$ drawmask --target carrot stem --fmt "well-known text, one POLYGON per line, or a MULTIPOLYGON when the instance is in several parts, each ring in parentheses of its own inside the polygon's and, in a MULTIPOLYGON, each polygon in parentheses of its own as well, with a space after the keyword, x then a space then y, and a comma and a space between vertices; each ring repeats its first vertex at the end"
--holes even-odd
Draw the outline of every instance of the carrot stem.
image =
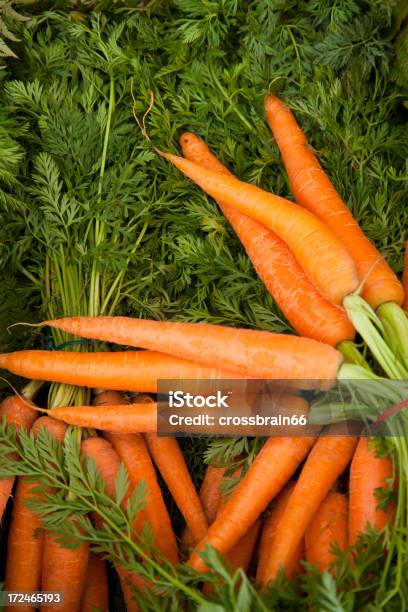
POLYGON ((398 360, 384 339, 385 332, 384 327, 381 321, 369 304, 358 295, 348 295, 343 301, 344 306, 351 321, 370 349, 377 361, 386 373, 388 377, 395 380, 408 378, 408 371, 398 360))
POLYGON ((370 371, 372 370, 362 354, 359 350, 354 342, 350 340, 345 340, 338 345, 337 349, 341 351, 345 358, 346 362, 352 364, 360 366, 370 371))
POLYGON ((391 349, 402 363, 405 368, 408 368, 408 320, 407 315, 401 307, 394 302, 388 302, 380 305, 377 309, 378 316, 384 328, 386 338, 391 349))

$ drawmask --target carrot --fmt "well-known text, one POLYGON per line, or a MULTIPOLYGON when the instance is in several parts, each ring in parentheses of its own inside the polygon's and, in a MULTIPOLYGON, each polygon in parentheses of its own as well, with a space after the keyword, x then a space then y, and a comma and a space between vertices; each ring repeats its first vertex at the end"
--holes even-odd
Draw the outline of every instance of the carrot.
POLYGON ((148 434, 144 434, 145 441, 154 462, 167 486, 196 541, 200 540, 205 536, 208 526, 208 522, 189 472, 182 452, 175 438, 167 437, 160 437, 153 433, 148 434))
MULTIPOLYGON (((226 566, 229 570, 231 575, 234 575, 237 570, 241 570, 247 572, 252 560, 260 529, 261 521, 259 518, 249 529, 245 535, 225 554, 226 566)), ((214 587, 209 581, 203 584, 203 593, 208 595, 214 592, 214 587)))
POLYGON ((403 299, 403 289, 396 276, 375 247, 366 237, 346 205, 338 194, 309 146, 305 135, 298 125, 292 113, 275 95, 268 95, 265 104, 266 118, 279 147, 296 201, 323 221, 345 246, 354 260, 360 278, 364 280, 362 296, 374 309, 386 302, 395 302, 401 306, 403 299))
POLYGON ((352 458, 357 442, 357 438, 352 436, 336 436, 333 430, 333 435, 323 436, 319 438, 307 459, 290 498, 284 515, 280 521, 279 526, 270 555, 266 564, 262 584, 264 585, 276 579, 281 569, 285 570, 291 561, 308 525, 337 478, 344 470, 352 458))
POLYGON ((261 526, 261 521, 259 518, 248 530, 242 537, 226 554, 227 564, 232 574, 237 570, 240 569, 247 572, 252 559, 261 526))
MULTIPOLYGON (((18 477, 14 507, 13 507, 8 537, 5 583, 5 590, 15 592, 22 592, 26 591, 33 592, 40 590, 41 580, 41 564, 43 545, 43 532, 39 516, 27 507, 26 502, 37 495, 33 490, 37 484, 31 482, 25 477, 18 477)), ((24 604, 18 607, 24 612, 31 612, 35 610, 35 605, 24 604)), ((14 606, 5 606, 6 612, 14 611, 14 606)))
MULTIPOLYGON (((104 352, 85 353, 62 351, 25 350, 7 354, 0 354, 0 368, 4 368, 18 375, 37 379, 98 388, 105 388, 108 378, 110 389, 119 390, 157 392, 157 381, 161 379, 200 380, 223 379, 238 379, 247 378, 242 372, 236 373, 212 366, 206 367, 196 362, 152 351, 104 352)), ((332 347, 327 347, 316 343, 317 356, 312 358, 339 364, 341 358, 332 347)), ((332 371, 328 368, 328 374, 332 375, 332 371)), ((114 316, 111 322, 116 325, 114 316)))
POLYGON ((65 406, 54 408, 51 410, 53 418, 64 422, 68 424, 87 428, 87 427, 118 434, 122 433, 127 434, 157 431, 157 407, 155 403, 138 408, 132 405, 126 405, 122 404, 105 406, 97 408, 93 406, 65 406))
MULTIPOLYGON (((286 244, 275 234, 259 222, 252 219, 233 207, 225 205, 221 199, 218 204, 243 245, 257 273, 291 325, 299 334, 335 346, 346 340, 352 340, 355 334, 353 326, 342 309, 325 299, 311 282, 286 244)), ((185 132, 180 138, 183 155, 188 159, 206 168, 223 173, 231 174, 227 169, 210 151, 206 143, 193 133, 185 132)))
POLYGON ((405 311, 408 311, 408 242, 407 240, 405 244, 404 259, 404 267, 402 277, 402 282, 404 293, 404 300, 402 306, 405 311))
MULTIPOLYGON (((51 592, 62 592, 64 596, 64 603, 58 607, 61 612, 75 612, 80 610, 81 599, 84 587, 89 555, 89 543, 84 541, 79 544, 75 549, 69 548, 58 542, 55 536, 51 532, 46 532, 44 539, 44 545, 42 565, 42 571, 41 590, 51 592)), ((45 612, 55 612, 55 605, 42 605, 41 610, 45 612)), ((74 538, 71 543, 77 543, 74 538)))
MULTIPOLYGON (((197 361, 211 368, 225 369, 255 378, 298 379, 335 379, 342 360, 340 352, 328 345, 306 338, 247 329, 239 329, 201 323, 167 322, 119 317, 77 317, 45 322, 53 327, 87 338, 92 338, 160 351, 183 359, 197 361)), ((8 368, 18 357, 18 352, 14 357, 0 356, 0 365, 8 368)), ((177 374, 169 367, 164 378, 178 378, 177 374)), ((217 378, 217 370, 213 370, 211 378, 217 378)), ((75 353, 82 358, 83 363, 85 353, 75 353)))
MULTIPOLYGON (((268 559, 273 546, 274 541, 280 521, 286 510, 287 505, 294 488, 295 483, 291 482, 284 488, 276 499, 270 513, 266 518, 263 525, 261 539, 259 547, 259 554, 256 578, 257 582, 262 584, 264 581, 265 570, 268 559)), ((296 549, 292 559, 288 563, 286 569, 286 574, 289 578, 295 573, 300 571, 299 561, 303 558, 304 552, 304 546, 302 540, 296 549)))
POLYGON ((306 549, 306 560, 311 564, 317 567, 322 573, 330 568, 331 565, 337 558, 333 551, 335 546, 343 552, 347 549, 347 525, 348 517, 347 500, 345 496, 339 493, 334 492, 330 492, 323 501, 307 527, 305 535, 306 549))
POLYGON ((80 605, 80 612, 108 612, 109 608, 109 592, 106 562, 99 556, 90 552, 86 573, 85 582, 80 605))
POLYGON ((256 186, 240 181, 232 176, 205 168, 193 162, 169 153, 159 151, 160 155, 175 166, 211 196, 227 205, 235 207, 241 212, 263 224, 271 230, 286 243, 306 273, 319 289, 324 297, 336 304, 341 304, 344 297, 357 289, 359 280, 353 260, 341 241, 322 221, 304 209, 281 197, 267 192, 256 186))
POLYGON ((266 508, 269 503, 279 492, 292 475, 308 453, 316 438, 303 436, 297 437, 281 438, 277 437, 269 438, 246 473, 206 534, 190 557, 189 564, 199 571, 205 571, 205 563, 197 553, 203 551, 206 545, 211 545, 223 554, 233 547, 266 508))
POLYGON ((368 524, 374 529, 380 531, 392 520, 394 509, 394 504, 390 502, 385 510, 378 507, 380 501, 376 495, 376 491, 382 489, 389 489, 393 474, 393 465, 390 456, 378 457, 376 451, 372 446, 372 439, 361 437, 353 457, 350 470, 350 480, 349 487, 350 491, 349 508, 349 545, 353 546, 357 541, 359 535, 365 532, 368 524))
MULTIPOLYGON (((39 590, 42 579, 42 558, 44 546, 44 534, 39 516, 34 513, 26 504, 29 499, 40 495, 32 491, 39 485, 23 477, 19 477, 17 485, 15 500, 9 532, 5 584, 6 590, 17 591, 34 591, 39 590)), ((27 428, 38 413, 20 397, 18 402, 7 403, 10 409, 9 414, 15 414, 20 427, 27 428)), ((34 422, 31 429, 34 435, 38 435, 39 429, 44 428, 57 440, 63 440, 66 429, 65 425, 56 421, 49 417, 41 417, 34 422)), ((34 610, 35 606, 24 606, 24 610, 34 610)))
MULTIPOLYGON (((150 525, 154 538, 154 542, 158 549, 167 559, 176 564, 178 560, 178 552, 176 539, 157 479, 155 470, 143 437, 139 434, 112 434, 105 432, 104 436, 111 444, 119 458, 126 468, 130 484, 133 490, 142 480, 146 486, 146 507, 139 513, 138 522, 138 529, 142 530, 147 521, 150 525)), ((113 403, 119 404, 123 397, 117 392, 109 391, 98 394, 93 403, 97 406, 104 406, 113 403)))
MULTIPOLYGON (((215 519, 222 500, 222 491, 220 487, 226 468, 209 465, 207 468, 199 493, 200 502, 209 524, 211 524, 215 519)), ((186 527, 182 536, 182 548, 188 548, 194 544, 194 538, 190 529, 186 527)))
MULTIPOLYGON (((29 430, 38 415, 37 411, 30 407, 30 403, 22 397, 15 395, 4 399, 0 405, 0 423, 4 418, 7 425, 12 424, 17 432, 21 429, 29 430)), ((9 477, 0 480, 0 521, 1 523, 7 503, 11 495, 13 487, 15 481, 15 477, 9 477)))
MULTIPOLYGON (((92 458, 99 473, 103 481, 106 494, 114 500, 116 496, 116 481, 120 465, 120 459, 108 441, 98 437, 85 439, 82 443, 81 448, 83 456, 88 460, 92 458)), ((134 599, 134 592, 132 587, 138 590, 142 590, 145 586, 144 581, 134 572, 132 572, 115 563, 115 568, 120 580, 127 610, 129 612, 138 612, 138 606, 134 599)), ((122 505, 125 507, 129 498, 129 491, 122 501, 122 505)), ((98 516, 93 517, 96 524, 101 524, 98 516)))

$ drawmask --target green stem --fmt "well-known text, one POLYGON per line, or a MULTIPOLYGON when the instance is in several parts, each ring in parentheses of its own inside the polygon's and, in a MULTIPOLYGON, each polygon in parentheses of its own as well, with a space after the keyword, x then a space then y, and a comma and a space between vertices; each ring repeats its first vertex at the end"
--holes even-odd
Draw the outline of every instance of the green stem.
MULTIPOLYGON (((97 195, 99 205, 102 201, 103 183, 106 168, 108 147, 112 120, 115 104, 115 83, 113 77, 110 78, 110 87, 109 104, 105 131, 100 170, 97 195)), ((97 316, 101 311, 101 303, 100 280, 101 275, 99 262, 94 260, 91 273, 89 301, 89 316, 97 316)), ((101 245, 106 237, 106 232, 105 223, 96 218, 94 230, 94 240, 95 246, 101 245)))
POLYGON ((32 400, 35 395, 40 389, 43 385, 44 383, 45 382, 36 380, 32 380, 22 389, 20 393, 24 398, 28 400, 32 400))
POLYGON ((377 314, 384 327, 387 340, 391 348, 402 363, 405 368, 408 368, 408 317, 404 310, 395 302, 388 302, 381 305, 377 309, 377 314))
POLYGON ((340 343, 336 348, 341 351, 345 358, 346 362, 351 364, 358 365, 370 371, 372 370, 362 354, 359 350, 354 342, 350 340, 347 340, 340 343))
POLYGON ((398 360, 384 339, 384 328, 380 320, 368 304, 359 295, 349 295, 342 301, 349 318, 357 331, 363 338, 379 364, 390 378, 395 380, 408 378, 408 372, 398 360))

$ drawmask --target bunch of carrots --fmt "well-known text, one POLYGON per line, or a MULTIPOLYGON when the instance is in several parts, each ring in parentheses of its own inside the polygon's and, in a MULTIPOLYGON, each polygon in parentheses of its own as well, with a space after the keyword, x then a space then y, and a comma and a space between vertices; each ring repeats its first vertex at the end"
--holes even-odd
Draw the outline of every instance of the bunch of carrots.
MULTIPOLYGON (((401 283, 372 243, 368 240, 324 172, 290 110, 274 95, 268 96, 265 106, 266 118, 281 152, 296 203, 236 179, 198 136, 185 132, 180 139, 183 156, 157 151, 215 199, 241 241, 258 274, 298 335, 291 336, 247 329, 234 329, 213 325, 153 321, 115 316, 65 318, 38 323, 81 337, 145 350, 113 352, 78 352, 27 350, 0 355, 0 367, 34 381, 60 382, 95 389, 93 406, 55 407, 45 415, 31 402, 38 385, 30 382, 22 394, 4 400, 0 413, 7 423, 36 433, 43 426, 61 443, 68 425, 94 430, 94 434, 82 439, 82 456, 93 459, 109 496, 115 496, 114 484, 121 462, 127 470, 131 490, 144 480, 147 488, 147 503, 133 524, 135 539, 148 522, 154 537, 153 546, 163 557, 176 564, 183 556, 193 570, 208 571, 201 553, 208 544, 224 555, 231 570, 256 566, 256 583, 268 589, 283 571, 288 577, 301 571, 304 559, 322 571, 332 568, 336 548, 344 552, 370 527, 381 531, 395 519, 393 503, 379 507, 378 490, 396 486, 396 468, 390 456, 378 456, 373 440, 343 435, 268 438, 245 475, 235 474, 239 480, 230 497, 223 496, 225 468, 209 465, 200 490, 196 491, 177 439, 157 436, 157 407, 153 396, 159 379, 297 379, 321 388, 337 379, 379 379, 354 341, 357 332, 388 379, 408 379, 408 322, 404 310, 408 304, 408 272, 401 283), (157 478, 158 470, 187 525, 178 543, 157 478), (338 491, 338 479, 349 467, 348 496, 338 491), (137 392, 133 403, 128 402, 122 392, 137 392)), ((67 549, 42 528, 39 518, 26 507, 24 500, 35 493, 35 483, 18 478, 10 527, 5 586, 8 591, 65 590, 64 610, 109 609, 105 562, 89 551, 88 545, 67 549), (71 569, 59 572, 57 558, 71 569)), ((128 610, 137 609, 137 592, 150 587, 137 574, 116 566, 128 610)), ((13 480, 1 481, 0 516, 13 489, 13 480)), ((297 394, 288 398, 295 409, 308 410, 307 401, 297 394)), ((210 583, 203 585, 203 591, 211 595, 210 583)))

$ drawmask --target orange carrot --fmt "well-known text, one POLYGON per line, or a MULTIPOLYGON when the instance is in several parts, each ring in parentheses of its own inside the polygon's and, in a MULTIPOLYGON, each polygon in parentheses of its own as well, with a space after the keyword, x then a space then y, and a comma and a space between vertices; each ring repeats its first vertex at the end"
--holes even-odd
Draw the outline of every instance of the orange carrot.
MULTIPOLYGON (((15 501, 9 533, 5 585, 7 590, 16 591, 34 591, 39 590, 42 578, 42 559, 44 544, 44 534, 39 516, 34 513, 26 504, 27 500, 40 495, 32 491, 39 485, 21 476, 18 480, 15 501)), ((48 417, 41 417, 34 422, 31 430, 36 436, 41 428, 45 428, 56 440, 62 440, 65 434, 66 426, 48 417)), ((15 414, 20 427, 26 428, 37 413, 19 397, 19 403, 8 404, 10 410, 8 414, 15 414)), ((26 605, 23 609, 27 610, 34 610, 35 606, 26 605)))
MULTIPOLYGON (((5 590, 15 592, 22 592, 26 591, 33 592, 40 590, 41 580, 41 564, 43 545, 43 532, 39 516, 27 507, 26 502, 37 495, 33 490, 36 485, 24 477, 18 477, 17 485, 8 538, 5 584, 5 590)), ((24 612, 33 612, 37 606, 26 604, 18 607, 24 612)), ((13 612, 14 606, 5 606, 6 612, 13 612)))
MULTIPOLYGON (((220 487, 226 468, 209 465, 207 468, 199 493, 200 502, 209 524, 211 524, 215 519, 222 501, 222 491, 220 487)), ((188 548, 194 544, 194 538, 190 529, 186 527, 182 536, 182 548, 188 548)))
MULTIPOLYGON (((257 582, 261 584, 264 582, 265 570, 270 553, 273 547, 274 539, 276 535, 279 523, 285 512, 289 500, 294 488, 294 483, 291 482, 285 487, 276 499, 270 513, 265 520, 262 529, 262 533, 259 548, 259 554, 256 578, 257 582)), ((288 563, 286 569, 286 575, 290 578, 295 573, 299 572, 301 568, 299 563, 304 554, 304 546, 302 540, 296 549, 292 559, 288 563)))
POLYGON ((227 565, 232 573, 241 568, 245 573, 248 569, 252 559, 261 526, 261 521, 259 518, 248 530, 244 535, 226 554, 227 565))
MULTIPOLYGON (((109 380, 110 388, 118 390, 157 392, 157 381, 161 379, 200 380, 225 379, 237 379, 248 378, 242 372, 236 373, 210 366, 206 367, 196 362, 153 351, 142 351, 87 353, 60 351, 27 350, 6 354, 0 354, 0 368, 4 368, 18 375, 36 379, 99 388, 104 388, 109 380)), ((327 377, 333 378, 330 363, 334 369, 341 361, 341 356, 332 348, 316 343, 317 355, 303 355, 304 359, 316 359, 329 363, 327 377)), ((287 366, 295 366, 293 358, 287 366)), ((314 376, 318 374, 324 374, 324 368, 314 376)), ((116 325, 114 316, 111 322, 116 325)), ((313 378, 307 374, 306 378, 313 378)), ((295 351, 296 344, 292 347, 295 351)))
MULTIPOLYGON (((108 496, 114 499, 116 496, 116 482, 120 464, 120 459, 108 441, 97 437, 87 439, 82 442, 81 449, 82 453, 86 459, 92 458, 104 484, 105 491, 108 496)), ((137 590, 141 590, 145 588, 144 581, 134 572, 132 572, 115 563, 115 568, 120 579, 121 584, 126 606, 128 612, 137 612, 138 608, 137 604, 134 599, 134 592, 132 586, 137 590)), ((126 506, 129 496, 129 491, 122 501, 122 505, 126 506)), ((96 524, 101 523, 98 516, 93 517, 96 524)))
MULTIPOLYGON (((227 552, 225 556, 226 566, 232 575, 234 575, 236 571, 240 569, 247 572, 252 560, 260 529, 261 521, 259 518, 249 529, 245 535, 227 552)), ((209 581, 203 584, 203 593, 207 595, 214 592, 213 586, 209 581)))
MULTIPOLYGON (((334 305, 322 296, 306 275, 285 242, 262 224, 245 215, 235 208, 224 204, 222 199, 217 202, 245 249, 258 275, 294 329, 301 335, 335 346, 345 340, 352 340, 355 334, 354 329, 343 309, 334 305)), ((223 173, 231 174, 225 166, 213 155, 204 141, 194 134, 186 132, 180 138, 183 155, 188 159, 206 168, 223 173)))
POLYGON ((402 282, 404 293, 404 299, 402 307, 403 307, 405 311, 408 311, 408 242, 407 240, 405 244, 404 259, 404 267, 402 277, 402 282))
POLYGON ((337 478, 346 468, 352 457, 357 444, 357 438, 352 436, 337 436, 333 430, 333 435, 323 436, 319 438, 307 459, 290 498, 284 515, 281 520, 274 540, 274 544, 265 567, 265 571, 262 582, 264 585, 276 579, 281 569, 285 570, 291 561, 308 525, 337 478))
POLYGON ((211 545, 223 554, 233 547, 266 508, 269 503, 279 492, 292 475, 308 453, 316 438, 303 436, 299 437, 281 438, 277 437, 269 438, 251 466, 227 502, 190 558, 189 564, 199 571, 205 571, 205 563, 196 552, 203 551, 207 544, 211 545))
MULTIPOLYGON (((335 379, 342 360, 341 352, 328 345, 307 338, 247 329, 238 329, 202 323, 167 322, 121 317, 79 317, 62 319, 46 323, 51 326, 80 336, 161 351, 184 359, 197 361, 211 368, 223 368, 255 378, 306 379, 335 379)), ((9 365, 19 356, 14 357, 0 356, 0 365, 10 369, 9 365)), ((167 377, 178 378, 177 373, 174 377, 170 367, 167 372, 167 377)), ((82 364, 84 353, 74 353, 82 358, 82 364)))
MULTIPOLYGON (((126 468, 132 490, 143 481, 146 486, 146 506, 138 515, 138 530, 142 530, 147 521, 150 525, 154 538, 154 542, 162 554, 173 563, 178 563, 178 552, 176 539, 157 479, 155 470, 143 437, 139 434, 111 434, 106 432, 104 436, 111 444, 126 468)), ((123 397, 117 392, 109 391, 98 394, 93 403, 97 406, 108 406, 111 402, 119 404, 123 397)))
MULTIPOLYGON (((17 432, 21 429, 29 430, 38 415, 37 411, 30 407, 30 403, 22 397, 16 395, 5 398, 0 405, 0 422, 5 418, 7 425, 12 424, 17 432)), ((7 503, 11 495, 15 479, 15 477, 0 479, 0 522, 2 520, 7 503)))
POLYGON ((286 243, 306 273, 319 289, 324 297, 336 304, 341 304, 345 296, 355 291, 360 281, 352 258, 339 238, 319 219, 304 209, 281 197, 267 192, 256 186, 240 181, 232 176, 205 168, 193 162, 169 153, 159 151, 161 155, 189 177, 211 196, 227 205, 235 207, 241 212, 265 225, 286 243))
POLYGON ((182 451, 181 451, 176 438, 166 437, 160 437, 153 433, 148 434, 144 434, 145 441, 153 460, 175 501, 179 509, 197 542, 205 536, 208 526, 208 522, 205 515, 199 498, 187 467, 182 451))
MULTIPOLYGON (((44 536, 44 545, 42 565, 42 572, 41 587, 42 591, 55 592, 61 591, 64 595, 64 603, 58 607, 61 612, 76 612, 80 610, 81 599, 84 587, 89 555, 89 543, 84 541, 79 544, 75 549, 69 548, 59 543, 54 535, 48 532, 44 536)), ((41 610, 45 612, 55 612, 55 605, 42 605, 41 610)), ((72 543, 77 542, 74 538, 72 543)))
POLYGON ((68 424, 87 428, 92 428, 119 434, 123 433, 127 434, 136 433, 151 432, 157 430, 157 408, 155 403, 148 405, 143 405, 139 408, 135 406, 123 404, 105 406, 97 408, 93 406, 65 406, 54 408, 48 412, 52 413, 53 418, 64 422, 68 424))
POLYGON ((345 246, 354 260, 360 279, 365 279, 362 296, 374 309, 384 302, 395 302, 401 305, 403 298, 402 286, 388 264, 375 247, 367 238, 328 178, 308 144, 306 137, 288 108, 273 94, 266 99, 265 107, 267 121, 279 146, 292 189, 297 202, 321 219, 345 246))
POLYGON ((378 507, 380 501, 375 494, 378 489, 390 488, 390 482, 393 477, 393 465, 390 456, 378 457, 375 449, 372 445, 372 439, 361 437, 351 463, 350 473, 349 526, 349 545, 354 545, 360 535, 366 531, 368 523, 373 528, 380 531, 392 520, 394 509, 394 503, 389 503, 386 510, 378 507))
POLYGON ((109 593, 108 580, 106 566, 106 562, 99 556, 93 553, 90 553, 87 566, 85 582, 81 600, 80 612, 109 612, 109 593))
POLYGON ((347 501, 346 497, 340 493, 330 492, 324 500, 310 522, 306 530, 305 536, 306 548, 306 560, 311 564, 317 567, 322 573, 330 568, 331 565, 337 558, 333 551, 335 547, 344 552, 347 547, 347 522, 348 518, 347 501))

